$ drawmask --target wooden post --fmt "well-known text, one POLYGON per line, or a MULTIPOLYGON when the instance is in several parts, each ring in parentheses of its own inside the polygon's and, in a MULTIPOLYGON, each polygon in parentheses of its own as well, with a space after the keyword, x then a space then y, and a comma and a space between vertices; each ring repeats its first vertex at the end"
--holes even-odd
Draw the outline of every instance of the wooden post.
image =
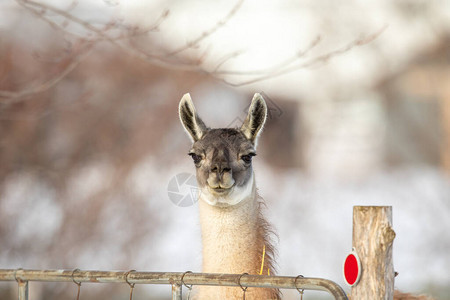
POLYGON ((355 206, 353 209, 353 246, 361 261, 362 274, 359 283, 351 288, 351 300, 358 300, 369 299, 374 300, 392 300, 394 292, 394 272, 392 254, 392 247, 395 236, 395 232, 392 228, 392 207, 388 206, 355 206))
POLYGON ((443 83, 439 82, 439 88, 432 91, 437 91, 441 90, 440 102, 441 106, 440 108, 442 128, 442 145, 441 150, 442 164, 446 172, 450 174, 450 76, 448 73, 448 67, 441 78, 443 83))

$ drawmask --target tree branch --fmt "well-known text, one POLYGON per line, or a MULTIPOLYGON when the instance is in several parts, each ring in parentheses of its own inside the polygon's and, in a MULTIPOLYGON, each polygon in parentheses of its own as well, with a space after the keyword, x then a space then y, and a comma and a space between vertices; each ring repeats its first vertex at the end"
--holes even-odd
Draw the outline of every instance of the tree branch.
POLYGON ((261 73, 257 71, 251 71, 247 72, 243 71, 223 71, 218 73, 222 75, 232 75, 249 76, 257 74, 263 74, 251 79, 238 82, 232 82, 222 79, 223 82, 229 85, 236 87, 250 84, 270 79, 294 72, 298 70, 308 68, 321 63, 325 63, 335 57, 346 53, 356 47, 359 46, 365 45, 371 42, 381 35, 388 26, 384 26, 384 27, 372 34, 357 39, 342 47, 335 50, 315 57, 305 62, 297 64, 291 65, 294 60, 294 57, 285 61, 286 67, 280 68, 281 65, 277 65, 266 70, 260 71, 261 73))
POLYGON ((174 50, 168 54, 168 55, 172 56, 180 53, 186 50, 197 46, 200 42, 204 40, 216 32, 228 22, 238 11, 241 7, 244 1, 245 0, 239 0, 232 8, 226 16, 221 20, 216 23, 213 27, 208 30, 205 31, 200 35, 196 38, 187 43, 186 45, 174 50))
POLYGON ((119 21, 112 19, 100 28, 70 13, 78 4, 76 0, 71 2, 70 6, 65 10, 31 0, 15 0, 19 5, 35 16, 47 23, 51 28, 71 37, 68 41, 70 50, 74 38, 76 43, 84 45, 78 54, 73 55, 72 61, 56 76, 40 84, 36 84, 24 90, 18 92, 10 91, 0 91, 0 98, 10 99, 2 103, 9 103, 33 94, 47 90, 56 84, 77 67, 82 59, 88 55, 97 42, 108 42, 130 55, 157 66, 167 68, 179 70, 194 71, 208 74, 217 80, 236 87, 250 84, 274 78, 300 70, 324 63, 355 48, 369 43, 382 34, 386 27, 370 35, 359 38, 338 49, 311 58, 305 61, 305 57, 322 41, 319 35, 304 49, 299 51, 291 57, 266 69, 245 71, 233 70, 220 70, 224 64, 243 53, 238 50, 219 58, 215 67, 209 71, 202 66, 204 60, 208 53, 208 48, 201 54, 197 60, 190 60, 180 55, 187 50, 198 46, 201 42, 210 37, 226 24, 242 7, 244 0, 238 0, 224 18, 218 21, 215 25, 187 43, 183 46, 171 51, 149 52, 141 49, 132 43, 132 38, 157 30, 161 24, 169 16, 169 10, 165 10, 152 26, 145 30, 124 25, 119 21), (85 35, 68 30, 68 24, 77 25, 87 31, 85 35), (250 78, 245 80, 231 81, 225 78, 229 76, 238 76, 250 78), (63 18, 64 22, 57 22, 48 15, 50 13, 63 18))

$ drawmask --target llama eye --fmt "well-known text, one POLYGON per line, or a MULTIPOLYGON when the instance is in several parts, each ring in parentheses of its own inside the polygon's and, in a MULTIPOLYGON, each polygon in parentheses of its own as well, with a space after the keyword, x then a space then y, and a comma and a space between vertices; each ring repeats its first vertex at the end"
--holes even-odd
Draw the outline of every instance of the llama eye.
POLYGON ((192 158, 195 164, 197 164, 201 162, 202 158, 201 156, 194 153, 189 153, 188 156, 189 154, 192 158))
POLYGON ((252 162, 252 157, 256 155, 257 154, 251 153, 247 155, 242 155, 241 158, 244 162, 248 164, 252 162))

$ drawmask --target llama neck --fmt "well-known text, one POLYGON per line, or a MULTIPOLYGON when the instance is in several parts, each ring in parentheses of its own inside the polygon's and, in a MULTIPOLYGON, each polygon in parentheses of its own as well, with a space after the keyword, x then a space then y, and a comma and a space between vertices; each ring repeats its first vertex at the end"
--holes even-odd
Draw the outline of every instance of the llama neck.
POLYGON ((246 199, 237 205, 226 207, 219 207, 210 205, 201 199, 199 201, 202 236, 203 256, 203 272, 210 273, 230 273, 239 274, 245 272, 251 274, 259 274, 261 268, 263 252, 264 247, 266 251, 263 271, 266 276, 268 271, 271 267, 273 252, 272 247, 268 242, 268 235, 269 231, 267 222, 262 217, 260 210, 261 203, 257 195, 256 189, 253 185, 252 194, 246 199))

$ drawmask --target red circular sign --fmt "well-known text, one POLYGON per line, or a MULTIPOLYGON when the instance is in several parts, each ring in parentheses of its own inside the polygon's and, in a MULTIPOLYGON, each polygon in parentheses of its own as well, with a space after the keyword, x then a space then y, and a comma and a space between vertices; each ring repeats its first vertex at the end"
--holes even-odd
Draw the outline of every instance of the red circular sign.
POLYGON ((344 262, 343 273, 344 271, 344 277, 348 285, 353 286, 357 284, 360 278, 361 274, 361 264, 359 258, 356 253, 357 252, 353 250, 346 258, 344 262))

